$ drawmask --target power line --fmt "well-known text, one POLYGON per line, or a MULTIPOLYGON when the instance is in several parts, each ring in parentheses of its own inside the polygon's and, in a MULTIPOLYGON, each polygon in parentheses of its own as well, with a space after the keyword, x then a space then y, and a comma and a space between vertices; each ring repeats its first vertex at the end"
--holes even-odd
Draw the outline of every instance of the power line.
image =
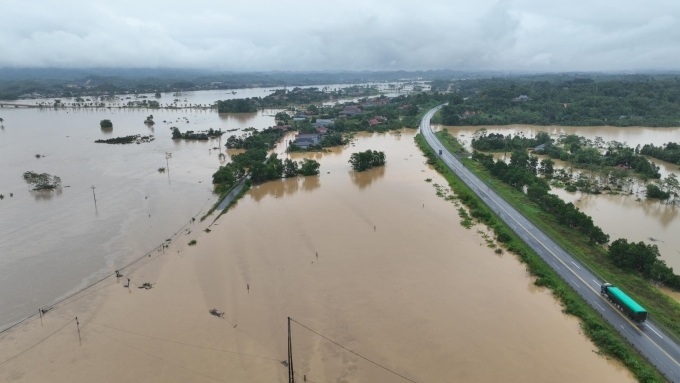
POLYGON ((75 320, 75 318, 69 320, 63 325, 50 334, 44 338, 40 340, 26 349, 0 363, 0 367, 1 366, 12 360, 17 358, 22 355, 26 353, 38 345, 54 335, 65 327, 69 324, 75 320))
POLYGON ((247 356, 251 356, 257 358, 279 362, 281 362, 277 359, 258 355, 250 354, 226 350, 207 347, 173 340, 158 337, 140 333, 115 327, 91 321, 89 323, 114 330, 131 334, 148 338, 165 342, 177 344, 185 346, 197 348, 207 350, 220 352, 240 355, 247 356))
POLYGON ((292 321, 311 332, 338 346, 355 355, 383 369, 412 383, 416 383, 416 382, 388 368, 363 356, 352 350, 351 350, 335 341, 317 332, 295 320, 291 318, 291 322, 292 321))
POLYGON ((214 381, 219 382, 226 383, 226 382, 213 377, 203 373, 181 365, 157 356, 133 346, 126 343, 103 333, 99 333, 101 335, 130 348, 148 356, 162 361, 179 368, 193 373, 204 377, 214 381))

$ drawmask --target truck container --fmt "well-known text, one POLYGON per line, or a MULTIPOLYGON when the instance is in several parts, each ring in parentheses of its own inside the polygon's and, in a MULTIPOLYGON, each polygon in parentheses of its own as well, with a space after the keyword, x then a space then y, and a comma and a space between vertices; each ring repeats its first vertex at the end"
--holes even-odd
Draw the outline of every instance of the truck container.
POLYGON ((647 311, 640 305, 618 288, 608 283, 604 283, 601 287, 601 294, 605 296, 616 306, 629 317, 638 323, 644 322, 647 318, 647 311))

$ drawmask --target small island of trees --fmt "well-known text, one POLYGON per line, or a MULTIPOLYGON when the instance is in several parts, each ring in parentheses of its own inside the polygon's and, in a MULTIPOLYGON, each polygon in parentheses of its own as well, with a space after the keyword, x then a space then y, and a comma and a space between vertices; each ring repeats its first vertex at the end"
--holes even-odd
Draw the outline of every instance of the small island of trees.
POLYGON ((104 129, 114 128, 111 120, 107 119, 104 119, 100 121, 100 127, 104 129))
POLYGON ((154 139, 153 135, 146 136, 136 135, 128 135, 130 136, 118 137, 104 140, 100 139, 95 141, 95 143, 115 144, 146 143, 153 141, 154 139))
POLYGON ((176 127, 172 127, 172 139, 200 140, 209 140, 210 138, 219 137, 225 133, 220 129, 215 130, 211 128, 206 131, 200 131, 196 132, 191 130, 189 130, 183 133, 176 127))
POLYGON ((37 173, 30 171, 26 171, 23 175, 24 180, 30 185, 33 185, 33 190, 51 190, 55 189, 61 185, 61 181, 60 177, 52 175, 45 173, 37 173))
POLYGON ((349 162, 352 166, 355 171, 359 172, 364 171, 377 166, 381 166, 385 165, 386 161, 384 152, 372 150, 368 150, 363 152, 353 153, 350 157, 349 162))

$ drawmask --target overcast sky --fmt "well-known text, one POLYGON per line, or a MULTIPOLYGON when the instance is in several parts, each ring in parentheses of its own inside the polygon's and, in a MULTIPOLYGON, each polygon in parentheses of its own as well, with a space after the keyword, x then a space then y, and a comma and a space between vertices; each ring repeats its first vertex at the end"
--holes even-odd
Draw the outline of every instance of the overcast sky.
POLYGON ((577 0, 573 1, 533 0, 450 0, 333 1, 229 0, 220 1, 196 0, 173 1, 139 0, 92 1, 80 0, 0 0, 0 67, 136 67, 203 68, 244 71, 267 70, 404 70, 439 69, 541 71, 680 70, 680 0, 577 0))

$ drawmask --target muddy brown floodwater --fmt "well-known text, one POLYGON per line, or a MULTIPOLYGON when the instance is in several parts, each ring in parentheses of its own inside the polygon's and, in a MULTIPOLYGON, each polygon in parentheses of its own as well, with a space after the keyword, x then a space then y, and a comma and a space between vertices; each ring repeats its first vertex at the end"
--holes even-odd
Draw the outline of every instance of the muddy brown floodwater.
MULTIPOLYGON (((320 155, 322 175, 318 178, 267 183, 254 189, 219 224, 223 236, 209 235, 208 252, 224 253, 223 257, 204 258, 198 268, 206 280, 214 280, 225 274, 223 285, 206 287, 208 301, 228 304, 227 312, 236 312, 234 319, 264 344, 289 316, 341 344, 416 381, 503 381, 507 382, 546 381, 631 381, 628 373, 594 352, 595 347, 581 335, 576 319, 563 315, 559 306, 546 290, 535 287, 521 264, 511 255, 496 256, 477 233, 461 227, 455 206, 438 197, 426 177, 443 184, 442 178, 427 166, 413 142, 414 132, 406 131, 399 135, 362 135, 351 147, 320 155), (389 165, 362 173, 353 173, 347 163, 350 153, 370 149, 385 150, 389 165), (236 293, 249 283, 250 295, 236 293)), ((299 326, 293 325, 295 367, 313 381, 357 382, 401 380, 397 377, 367 362, 299 326)), ((274 341, 278 355, 285 356, 285 331, 281 330, 274 341)), ((258 353, 262 351, 242 338, 246 352, 258 353)), ((286 374, 280 367, 277 373, 281 382, 286 374)), ((244 370, 241 380, 253 379, 244 370)), ((295 154, 292 159, 301 159, 305 155, 295 154)))
MULTIPOLYGON (((296 379, 314 382, 394 382, 407 381, 377 364, 415 381, 458 382, 620 382, 635 381, 627 370, 598 354, 594 345, 581 334, 578 320, 565 314, 547 290, 536 287, 522 264, 511 254, 496 255, 487 247, 476 226, 471 231, 460 226, 456 205, 436 196, 433 183, 445 184, 443 179, 427 165, 413 141, 414 131, 398 134, 362 135, 349 147, 312 155, 321 162, 321 176, 272 182, 255 187, 213 225, 209 234, 195 227, 197 246, 169 250, 170 256, 146 264, 131 272, 133 281, 151 280, 157 283, 152 290, 130 293, 115 283, 89 319, 83 314, 86 340, 79 349, 70 334, 68 347, 49 341, 37 351, 0 368, 0 377, 14 377, 16 381, 86 381, 83 370, 90 372, 89 380, 114 376, 120 381, 139 379, 150 382, 209 381, 252 382, 287 381, 287 370, 281 363, 287 356, 286 317, 290 317, 313 331, 293 322, 292 342, 296 379), (388 166, 357 174, 351 171, 348 160, 351 153, 370 149, 385 151, 388 166), (223 321, 206 314, 211 307, 225 311, 223 321), (35 367, 35 358, 50 358, 50 366, 35 367), (191 351, 186 344, 202 345, 203 349, 191 351), (351 350, 376 363, 371 363, 347 350, 351 350), (324 338, 332 339, 348 349, 342 348, 324 338)), ((296 154, 290 156, 297 161, 306 155, 296 154)))

